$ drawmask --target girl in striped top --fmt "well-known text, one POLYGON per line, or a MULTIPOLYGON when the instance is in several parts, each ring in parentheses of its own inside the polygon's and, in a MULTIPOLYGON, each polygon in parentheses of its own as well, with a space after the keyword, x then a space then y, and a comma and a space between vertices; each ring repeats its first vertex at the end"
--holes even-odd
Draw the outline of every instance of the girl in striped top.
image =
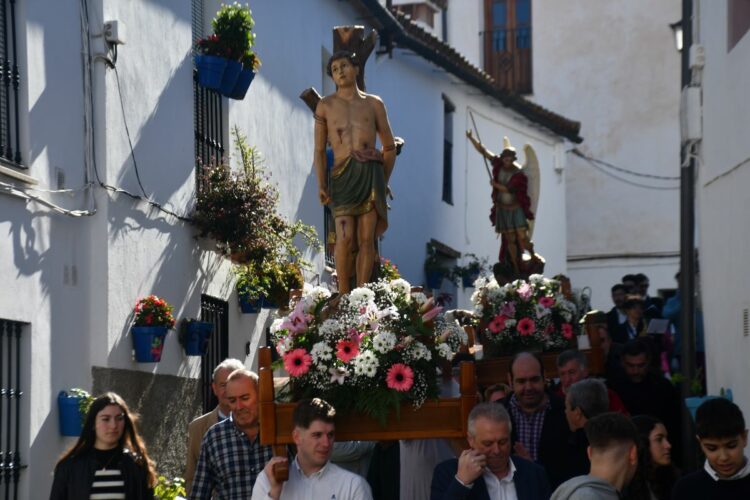
POLYGON ((146 449, 136 427, 136 417, 121 397, 111 392, 98 397, 92 404, 86 417, 81 435, 76 444, 64 454, 56 466, 50 500, 151 500, 156 480, 153 463, 148 456, 146 449))

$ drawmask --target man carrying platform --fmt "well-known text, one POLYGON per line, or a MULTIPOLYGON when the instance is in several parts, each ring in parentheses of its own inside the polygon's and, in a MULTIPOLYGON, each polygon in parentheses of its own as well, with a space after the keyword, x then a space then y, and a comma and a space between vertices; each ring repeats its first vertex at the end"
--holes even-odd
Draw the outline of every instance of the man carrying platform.
POLYGON ((336 83, 337 91, 318 102, 315 112, 314 162, 317 175, 321 204, 330 205, 335 220, 336 240, 334 253, 340 293, 348 293, 351 289, 350 279, 356 275, 356 285, 360 286, 370 280, 376 257, 375 240, 384 233, 388 225, 386 197, 387 185, 395 163, 396 148, 384 104, 378 96, 362 92, 357 85, 357 76, 360 70, 355 54, 348 51, 338 51, 328 61, 328 73, 336 83), (334 162, 329 177, 326 166, 326 143, 332 147, 334 162), (376 134, 380 138, 382 150, 376 149, 376 134))
POLYGON ((287 464, 288 458, 275 456, 266 465, 263 473, 259 475, 252 492, 252 500, 282 499, 287 500, 309 499, 372 500, 371 490, 365 479, 330 462, 330 458, 335 440, 335 409, 327 402, 319 398, 300 400, 293 413, 294 429, 292 435, 298 453, 289 468, 289 479, 283 483, 276 479, 274 473, 274 464, 287 464))

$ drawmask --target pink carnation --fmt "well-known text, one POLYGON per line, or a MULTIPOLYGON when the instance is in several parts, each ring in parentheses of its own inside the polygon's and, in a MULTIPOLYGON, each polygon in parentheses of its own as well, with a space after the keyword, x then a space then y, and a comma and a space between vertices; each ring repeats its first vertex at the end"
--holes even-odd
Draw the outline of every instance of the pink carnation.
POLYGON ((527 283, 523 283, 518 289, 518 293, 521 298, 525 301, 528 301, 531 297, 533 293, 533 290, 531 286, 527 283))
POLYGON ((413 372, 411 368, 401 363, 396 363, 389 368, 386 379, 387 385, 390 388, 400 392, 407 392, 413 385, 413 372))
POLYGON ((310 366, 312 363, 312 359, 305 349, 299 348, 291 351, 283 357, 285 370, 293 377, 299 377, 305 375, 309 370, 310 366))

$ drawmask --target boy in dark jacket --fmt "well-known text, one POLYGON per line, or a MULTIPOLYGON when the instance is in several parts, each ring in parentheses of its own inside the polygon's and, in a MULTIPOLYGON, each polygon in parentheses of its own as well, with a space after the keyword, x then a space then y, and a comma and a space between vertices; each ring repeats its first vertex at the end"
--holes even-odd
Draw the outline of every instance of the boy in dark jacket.
POLYGON ((750 464, 744 454, 748 433, 742 413, 738 406, 723 398, 707 400, 696 411, 696 428, 697 438, 706 459, 703 469, 687 475, 677 482, 673 490, 672 498, 682 500, 700 499, 745 500, 750 498, 750 464))

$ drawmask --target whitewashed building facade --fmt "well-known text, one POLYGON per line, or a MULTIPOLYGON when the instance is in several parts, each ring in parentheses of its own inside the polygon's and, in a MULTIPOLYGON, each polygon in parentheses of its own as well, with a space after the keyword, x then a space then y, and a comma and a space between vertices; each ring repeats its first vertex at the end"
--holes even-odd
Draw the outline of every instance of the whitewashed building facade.
MULTIPOLYGON (((236 124, 262 152, 279 187, 284 215, 316 226, 323 234, 323 209, 319 206, 312 163, 312 115, 297 95, 308 86, 331 92, 323 66, 332 49, 332 26, 358 24, 377 29, 393 43, 380 46, 367 63, 367 90, 384 98, 395 134, 407 140, 393 175, 390 229, 381 243, 381 254, 394 260, 409 281, 421 283, 426 242, 435 240, 460 254, 471 252, 494 259, 500 246, 487 219, 490 207, 488 180, 480 156, 469 148, 464 136, 472 111, 486 146, 499 151, 504 134, 519 148, 528 142, 535 146, 542 170, 541 198, 535 231, 536 249, 546 257, 548 273, 566 272, 565 150, 579 140, 578 124, 526 100, 497 91, 489 77, 475 65, 479 49, 465 40, 473 29, 471 12, 449 3, 446 19, 449 45, 425 32, 425 28, 387 10, 384 2, 357 0, 258 0, 251 4, 256 23, 257 50, 264 63, 244 101, 210 98, 193 84, 192 44, 195 36, 207 31, 219 2, 85 0, 42 4, 13 2, 15 33, 1 57, 17 67, 17 76, 0 83, 0 234, 0 331, 2 386, 8 391, 0 411, 11 416, 12 432, 1 437, 18 454, 20 498, 46 498, 55 461, 72 440, 58 435, 57 392, 73 387, 120 392, 142 415, 144 434, 161 470, 171 475, 182 472, 186 423, 201 411, 202 373, 213 368, 184 355, 174 333, 169 333, 161 363, 140 365, 133 360, 129 329, 135 300, 153 292, 174 305, 177 319, 202 316, 216 322, 221 340, 212 355, 237 357, 253 368, 271 313, 240 315, 230 264, 213 251, 211 241, 196 239, 196 229, 177 216, 190 216, 195 190, 195 157, 211 131, 212 149, 230 151, 228 131, 236 124), (102 41, 106 21, 117 21, 121 40, 116 52, 102 41), (451 145, 450 203, 445 201, 444 143, 451 145), (197 131, 208 115, 215 121, 197 131)), ((328 277, 322 254, 311 256, 324 282, 328 277)), ((428 2, 439 17, 447 2, 428 2)))

